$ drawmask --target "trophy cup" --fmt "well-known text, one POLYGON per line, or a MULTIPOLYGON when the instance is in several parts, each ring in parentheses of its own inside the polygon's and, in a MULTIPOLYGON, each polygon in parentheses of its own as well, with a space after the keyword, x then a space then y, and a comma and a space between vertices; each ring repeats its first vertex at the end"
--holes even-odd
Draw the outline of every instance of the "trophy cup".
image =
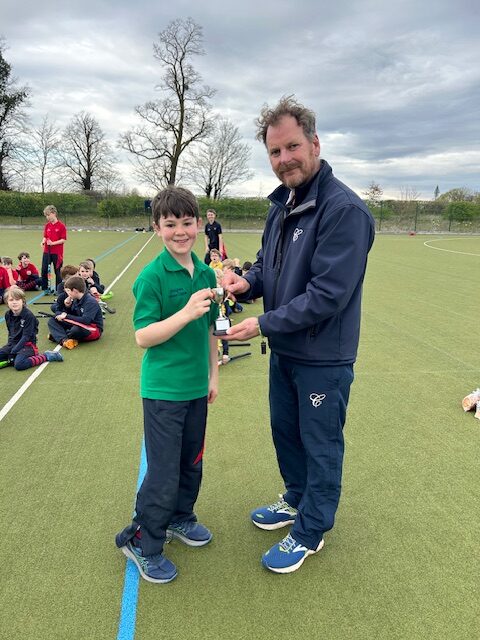
POLYGON ((211 289, 214 295, 213 299, 219 306, 219 315, 215 322, 215 328, 212 335, 219 336, 223 336, 227 334, 227 330, 230 326, 230 322, 228 318, 223 314, 221 306, 224 301, 229 294, 225 291, 223 287, 218 287, 211 289))

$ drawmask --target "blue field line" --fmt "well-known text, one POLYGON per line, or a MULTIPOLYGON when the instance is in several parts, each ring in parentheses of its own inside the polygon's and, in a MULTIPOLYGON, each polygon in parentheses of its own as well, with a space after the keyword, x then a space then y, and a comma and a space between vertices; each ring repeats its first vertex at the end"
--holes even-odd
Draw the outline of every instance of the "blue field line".
MULTIPOLYGON (((111 253, 112 253, 126 244, 136 237, 137 234, 134 234, 126 240, 122 242, 105 252, 94 258, 95 262, 98 262, 111 253)), ((45 296, 43 291, 31 299, 27 300, 27 305, 36 301, 45 296)), ((5 322, 4 317, 0 318, 0 323, 5 322)))
MULTIPOLYGON (((133 640, 135 635, 135 630, 138 596, 138 592, 140 576, 138 570, 131 559, 127 559, 126 565, 120 617, 117 638, 117 640, 133 640)), ((147 469, 146 453, 144 439, 142 445, 140 465, 137 483, 137 492, 139 490, 147 469)))

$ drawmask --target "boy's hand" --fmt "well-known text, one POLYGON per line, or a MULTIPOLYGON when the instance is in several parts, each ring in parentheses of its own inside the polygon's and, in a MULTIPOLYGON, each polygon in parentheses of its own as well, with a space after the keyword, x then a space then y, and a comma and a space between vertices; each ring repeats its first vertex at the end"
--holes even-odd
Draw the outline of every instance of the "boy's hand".
POLYGON ((57 321, 61 321, 65 319, 67 315, 67 313, 63 312, 62 313, 56 316, 55 318, 57 321))
POLYGON ((184 308, 185 313, 188 315, 189 321, 195 320, 201 317, 209 311, 212 302, 213 294, 211 289, 202 289, 192 294, 192 295, 184 308))

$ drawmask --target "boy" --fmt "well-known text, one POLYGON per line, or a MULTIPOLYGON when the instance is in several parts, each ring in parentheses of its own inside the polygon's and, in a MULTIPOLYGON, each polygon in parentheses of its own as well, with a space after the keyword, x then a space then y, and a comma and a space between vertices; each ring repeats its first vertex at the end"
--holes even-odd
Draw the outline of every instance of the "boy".
POLYGON ((71 276, 64 282, 64 290, 67 295, 63 303, 66 310, 59 313, 53 318, 49 318, 48 326, 51 339, 68 349, 73 349, 81 342, 88 342, 100 339, 103 331, 103 317, 99 304, 91 294, 87 292, 85 282, 80 276, 71 276))
POLYGON ((4 304, 4 294, 6 289, 10 286, 7 271, 2 265, 0 259, 0 304, 4 304))
POLYGON ((61 278, 60 269, 63 263, 64 247, 67 237, 67 231, 65 226, 57 217, 58 213, 55 205, 47 205, 43 213, 47 221, 44 230, 43 238, 41 244, 43 251, 41 276, 42 280, 42 290, 47 291, 49 286, 48 279, 48 271, 50 263, 54 266, 56 280, 55 289, 60 284, 61 278))
POLYGON ((18 273, 13 267, 13 262, 12 258, 6 256, 2 258, 2 265, 5 272, 4 280, 7 288, 13 285, 16 285, 19 277, 18 273))
POLYGON ((221 225, 216 220, 216 211, 213 209, 208 209, 206 213, 207 221, 204 232, 205 234, 205 263, 210 265, 211 258, 210 253, 211 249, 217 249, 220 256, 224 256, 224 245, 221 225))
POLYGON ((218 268, 223 270, 223 264, 222 264, 220 252, 216 249, 212 249, 210 252, 210 262, 209 264, 210 268, 214 269, 214 270, 218 268))
POLYGON ((211 328, 218 314, 218 307, 212 300, 216 279, 213 270, 200 261, 192 251, 198 233, 200 222, 197 202, 191 191, 170 185, 152 200, 152 211, 156 234, 163 240, 165 249, 140 274, 133 287, 136 302, 133 319, 137 344, 146 350, 142 361, 141 392, 143 403, 145 441, 148 469, 136 499, 136 511, 133 522, 115 537, 116 545, 134 562, 143 578, 154 583, 168 583, 177 576, 176 566, 162 554, 167 535, 193 547, 202 546, 210 542, 212 534, 206 527, 199 523, 193 509, 199 492, 202 473, 202 460, 207 414, 207 403, 213 403, 218 391, 217 341, 211 328))
POLYGON ((93 269, 89 260, 80 263, 79 271, 79 275, 84 279, 88 290, 92 295, 99 299, 105 288, 98 279, 98 283, 93 277, 93 269))
POLYGON ((61 269, 61 274, 62 280, 58 286, 56 291, 57 299, 49 306, 54 314, 57 315, 65 311, 68 313, 71 306, 71 302, 68 308, 65 304, 65 300, 69 297, 64 288, 65 283, 68 278, 74 275, 78 275, 79 267, 72 265, 64 265, 61 269))
POLYGON ((17 283, 24 291, 31 290, 37 290, 37 288, 41 288, 41 279, 37 268, 30 260, 30 254, 27 252, 21 252, 18 256, 19 264, 17 268, 17 272, 19 276, 17 283))
POLYGON ((25 292, 20 287, 13 285, 6 290, 4 297, 9 309, 5 314, 5 321, 8 331, 8 343, 0 348, 0 369, 11 364, 17 370, 24 370, 41 364, 47 361, 63 361, 63 357, 58 352, 50 351, 40 354, 36 345, 38 329, 38 321, 32 312, 27 308, 25 292))

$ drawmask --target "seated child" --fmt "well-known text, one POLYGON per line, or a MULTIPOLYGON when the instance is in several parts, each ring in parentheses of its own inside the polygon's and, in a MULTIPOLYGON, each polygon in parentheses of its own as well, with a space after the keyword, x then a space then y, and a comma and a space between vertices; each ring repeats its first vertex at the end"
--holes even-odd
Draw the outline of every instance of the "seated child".
POLYGON ((16 270, 19 276, 16 284, 25 291, 30 290, 37 290, 41 289, 41 278, 37 268, 30 260, 30 256, 28 252, 21 252, 18 256, 19 263, 16 270))
POLYGON ((6 270, 0 262, 0 304, 4 304, 4 293, 5 291, 9 286, 7 271, 6 270))
POLYGON ((221 256, 219 250, 213 248, 210 252, 210 257, 211 261, 209 265, 214 270, 218 268, 222 269, 223 265, 222 266, 221 256))
POLYGON ((84 279, 88 290, 90 294, 99 299, 101 294, 104 292, 105 287, 101 285, 99 279, 97 283, 93 277, 93 269, 90 261, 85 261, 80 263, 79 270, 79 276, 84 279))
MULTIPOLYGON (((242 305, 237 302, 234 296, 233 297, 231 293, 225 301, 225 305, 227 312, 227 317, 232 313, 239 313, 243 311, 242 305)), ((234 260, 230 259, 223 260, 223 275, 228 271, 235 271, 235 265, 234 260)))
POLYGON ((8 257, 2 257, 2 265, 6 272, 6 282, 8 282, 7 286, 9 287, 13 285, 16 285, 19 277, 18 273, 13 267, 13 262, 12 258, 8 257))
POLYGON ((8 343, 0 348, 0 367, 11 365, 17 370, 24 370, 41 364, 47 361, 63 361, 61 354, 54 351, 50 351, 40 354, 36 345, 38 329, 38 320, 26 305, 26 298, 25 293, 19 286, 13 285, 5 291, 4 297, 9 309, 5 314, 5 321, 8 331, 8 343))
POLYGON ((50 307, 53 313, 58 314, 69 310, 73 301, 69 299, 68 295, 64 290, 64 282, 70 277, 74 275, 78 275, 78 267, 73 265, 65 265, 61 267, 60 273, 62 279, 57 288, 57 297, 50 307), (68 298, 68 304, 65 303, 68 298))
POLYGON ((234 271, 237 275, 242 276, 242 270, 240 266, 240 262, 239 258, 235 258, 233 259, 234 267, 234 271))
POLYGON ((242 272, 241 275, 245 275, 250 269, 252 267, 252 263, 249 261, 245 261, 241 269, 242 272))
POLYGON ((96 265, 95 261, 91 258, 88 258, 84 261, 90 264, 91 274, 91 276, 97 289, 98 289, 99 293, 103 293, 105 286, 101 284, 99 275, 95 270, 96 265))
POLYGON ((69 349, 75 348, 79 342, 87 342, 100 339, 103 331, 103 316, 98 302, 87 290, 85 280, 79 276, 70 276, 63 285, 67 295, 72 301, 69 311, 64 311, 47 321, 50 334, 52 340, 69 349))

